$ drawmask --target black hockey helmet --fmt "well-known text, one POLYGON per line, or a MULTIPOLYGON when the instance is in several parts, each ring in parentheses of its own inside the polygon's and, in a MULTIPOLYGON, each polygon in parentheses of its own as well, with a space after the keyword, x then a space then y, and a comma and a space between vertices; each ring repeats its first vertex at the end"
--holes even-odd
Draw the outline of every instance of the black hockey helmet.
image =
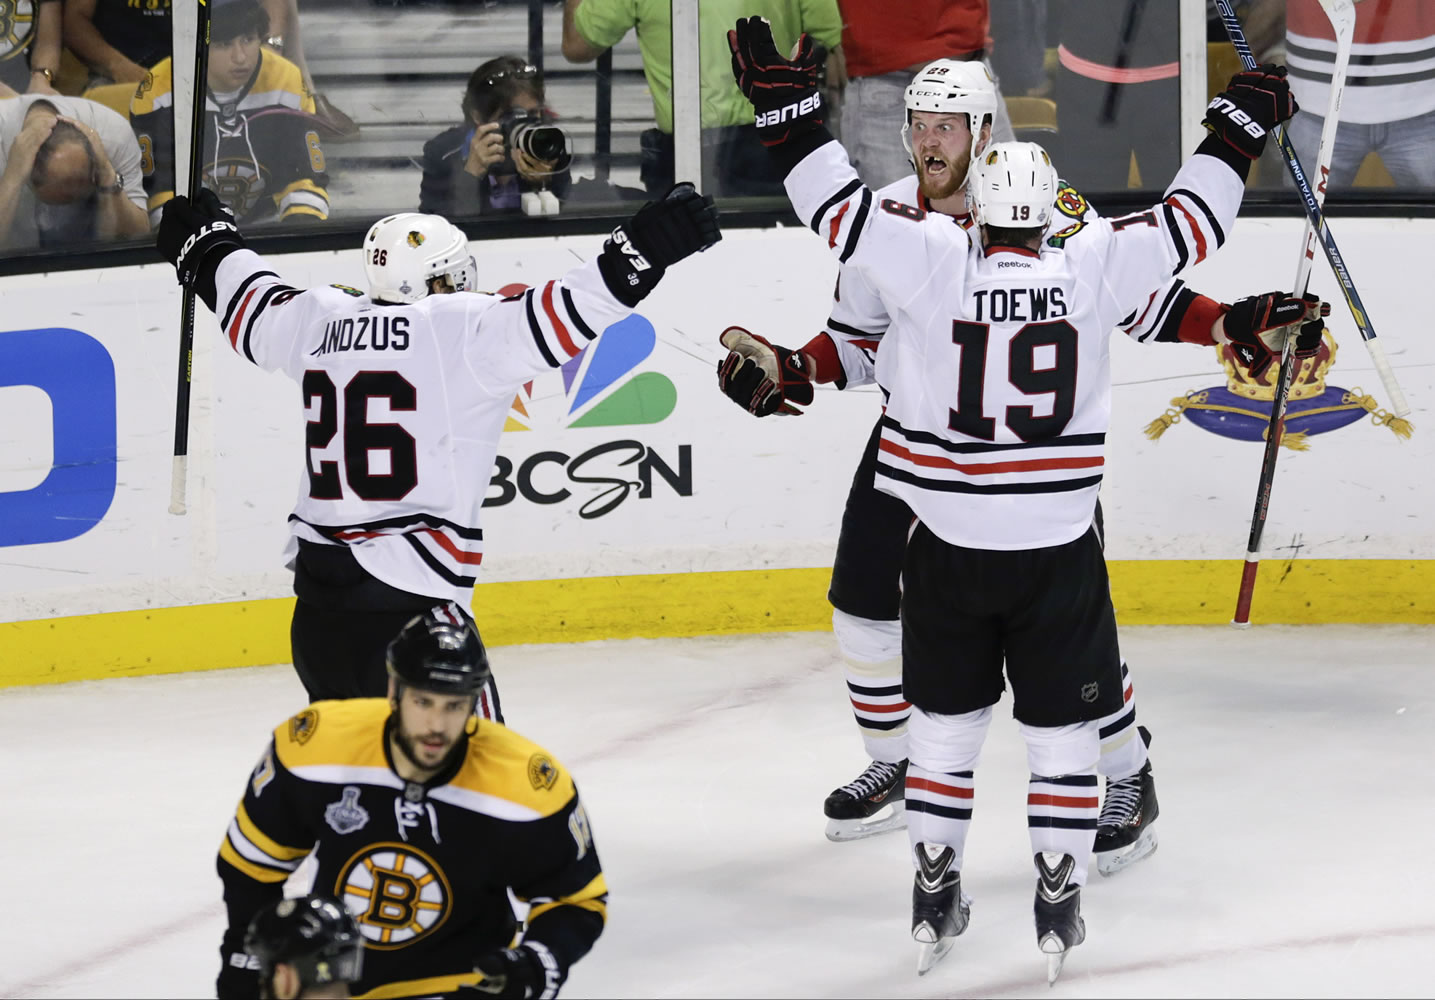
POLYGON ((490 678, 491 673, 485 649, 473 623, 457 604, 451 602, 435 607, 411 619, 387 647, 388 673, 403 685, 443 694, 475 695, 490 678))
POLYGON ((244 943, 246 952, 259 960, 263 977, 267 980, 278 962, 295 967, 304 988, 334 982, 351 983, 358 980, 362 974, 363 940, 357 922, 344 905, 331 897, 317 894, 282 900, 259 911, 249 922, 244 943))

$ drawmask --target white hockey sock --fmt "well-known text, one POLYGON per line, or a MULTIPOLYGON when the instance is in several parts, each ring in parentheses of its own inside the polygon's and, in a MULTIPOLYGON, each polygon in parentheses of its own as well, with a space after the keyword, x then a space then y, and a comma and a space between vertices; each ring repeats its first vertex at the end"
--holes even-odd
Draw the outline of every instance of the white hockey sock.
POLYGON ((842 669, 850 701, 867 753, 871 759, 897 764, 909 756, 907 725, 912 707, 903 696, 901 684, 901 622, 864 619, 834 609, 833 618, 834 632, 842 658, 842 669))
POLYGON ((945 845, 953 848, 955 855, 952 869, 960 871, 962 867, 965 842, 971 819, 973 795, 973 771, 947 773, 931 771, 909 762, 905 785, 907 825, 915 863, 916 845, 920 843, 945 845))
POLYGON ((1114 781, 1130 777, 1140 771, 1147 761, 1147 748, 1137 729, 1133 689, 1128 667, 1123 658, 1121 666, 1124 700, 1122 708, 1099 720, 1101 745, 1098 772, 1109 780, 1114 781))
POLYGON ((1099 801, 1096 770, 1092 768, 1082 773, 1048 777, 1032 775, 1029 783, 1028 806, 1028 823, 1032 851, 1071 855, 1075 862, 1072 883, 1084 886, 1096 832, 1099 801))

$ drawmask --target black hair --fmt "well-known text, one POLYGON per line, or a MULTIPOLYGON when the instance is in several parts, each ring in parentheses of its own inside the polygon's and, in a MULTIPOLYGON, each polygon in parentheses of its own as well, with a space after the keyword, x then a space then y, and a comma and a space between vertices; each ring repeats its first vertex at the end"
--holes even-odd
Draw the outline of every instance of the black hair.
POLYGON ((262 40, 269 34, 269 14, 257 0, 234 0, 230 3, 216 4, 212 9, 210 28, 210 44, 224 44, 240 36, 253 35, 262 40))
POLYGON ((504 55, 490 60, 478 66, 469 77, 461 106, 466 123, 495 120, 511 107, 516 97, 521 94, 531 94, 541 106, 545 100, 542 74, 523 57, 514 55, 504 55))
POLYGON ((31 184, 37 187, 42 186, 50 179, 50 171, 52 160, 61 148, 68 145, 79 144, 86 152, 89 164, 89 175, 93 180, 97 167, 95 153, 85 135, 73 124, 63 121, 57 121, 48 137, 40 146, 36 152, 31 173, 31 184))
POLYGON ((1004 227, 984 224, 983 229, 985 233, 987 245, 995 245, 1011 247, 1031 248, 1034 241, 1039 247, 1041 238, 1044 234, 1044 227, 1004 227))

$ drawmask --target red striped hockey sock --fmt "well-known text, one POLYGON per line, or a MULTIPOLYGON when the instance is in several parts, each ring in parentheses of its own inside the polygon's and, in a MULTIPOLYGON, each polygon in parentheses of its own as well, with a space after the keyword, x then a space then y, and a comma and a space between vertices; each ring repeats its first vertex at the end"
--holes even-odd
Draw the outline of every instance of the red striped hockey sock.
POLYGON ((1071 883, 1084 886, 1096 831, 1099 802, 1096 772, 1093 768, 1081 773, 1054 777, 1030 776, 1028 799, 1028 826, 1033 853, 1048 852, 1057 855, 1070 854, 1076 863, 1071 883))

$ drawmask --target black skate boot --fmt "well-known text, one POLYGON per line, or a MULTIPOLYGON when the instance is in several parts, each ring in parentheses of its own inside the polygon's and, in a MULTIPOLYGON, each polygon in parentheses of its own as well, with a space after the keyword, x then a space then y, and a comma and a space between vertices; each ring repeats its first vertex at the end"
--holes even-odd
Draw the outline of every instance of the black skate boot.
MULTIPOLYGON (((1158 844, 1153 824, 1160 813, 1149 759, 1136 775, 1117 781, 1106 780, 1106 790, 1093 849, 1099 874, 1108 877, 1155 852, 1158 844)), ((1137 727, 1148 748, 1152 739, 1145 727, 1137 727)))
POLYGON ((1085 926, 1080 914, 1080 886, 1069 883, 1074 867, 1074 860, 1070 855, 1041 852, 1034 856, 1038 877, 1034 908, 1036 930, 1039 947, 1048 957, 1048 985, 1054 984, 1061 971, 1067 951, 1084 941, 1085 926))
POLYGON ((961 892, 959 872, 950 869, 955 856, 952 847, 918 843, 915 849, 918 867, 914 880, 913 899, 912 936, 920 945, 917 970, 919 975, 924 975, 950 950, 955 938, 967 928, 970 914, 970 899, 961 892))
POLYGON ((907 760, 894 764, 874 761, 853 781, 833 791, 825 800, 824 811, 828 821, 826 836, 834 842, 850 841, 901 828, 906 826, 904 792, 907 760))

